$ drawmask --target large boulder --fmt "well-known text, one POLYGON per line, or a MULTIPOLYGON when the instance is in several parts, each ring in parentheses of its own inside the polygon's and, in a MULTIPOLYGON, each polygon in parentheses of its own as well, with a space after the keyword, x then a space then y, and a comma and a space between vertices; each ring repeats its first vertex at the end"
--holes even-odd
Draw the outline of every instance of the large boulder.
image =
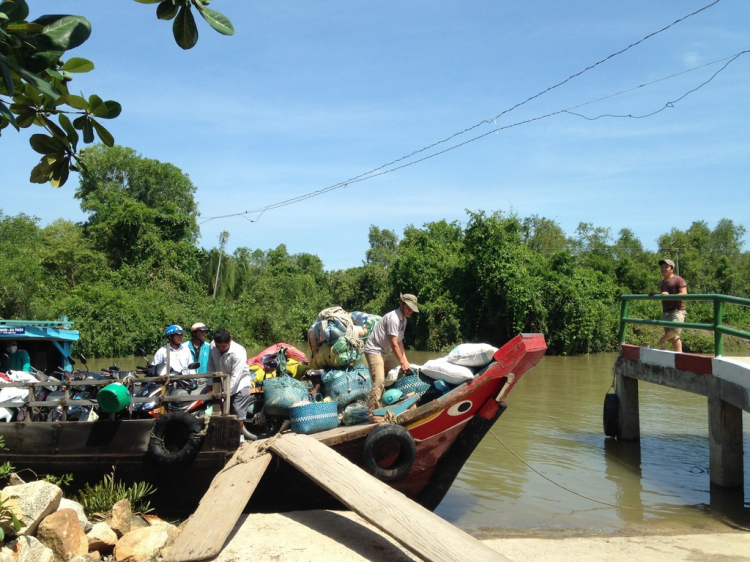
POLYGON ((13 558, 13 562, 55 562, 55 556, 52 550, 48 548, 33 536, 21 536, 7 545, 14 553, 13 558))
POLYGON ((114 550, 115 562, 150 562, 156 559, 162 549, 172 544, 180 532, 173 524, 165 524, 135 529, 118 540, 114 550))
POLYGON ((38 540, 53 551, 57 559, 65 561, 69 555, 82 554, 88 554, 88 540, 79 522, 76 512, 71 509, 62 509, 46 517, 40 524, 36 535, 38 540))
POLYGON ((3 491, 6 496, 15 500, 22 512, 21 523, 22 527, 18 535, 35 535, 40 522, 46 517, 58 509, 62 496, 62 490, 56 485, 43 481, 36 481, 15 486, 6 486, 3 491))
POLYGON ((132 521, 132 512, 131 505, 128 499, 123 499, 115 503, 106 521, 110 528, 116 533, 119 538, 126 534, 131 530, 132 521))
POLYGON ((67 509, 73 509, 77 515, 80 524, 84 531, 87 532, 92 528, 92 523, 88 520, 83 507, 80 503, 67 498, 62 498, 58 510, 67 509))
POLYGON ((112 552, 118 539, 117 535, 109 526, 106 522, 98 522, 92 526, 92 528, 87 534, 88 545, 89 551, 96 551, 104 554, 108 554, 112 552))

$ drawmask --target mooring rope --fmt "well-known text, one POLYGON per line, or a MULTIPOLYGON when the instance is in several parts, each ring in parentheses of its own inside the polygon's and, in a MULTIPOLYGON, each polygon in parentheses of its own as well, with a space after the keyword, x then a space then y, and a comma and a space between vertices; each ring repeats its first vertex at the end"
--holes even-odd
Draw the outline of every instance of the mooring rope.
POLYGON ((614 504, 595 499, 570 489, 554 481, 537 470, 517 454, 506 444, 490 429, 489 433, 500 443, 514 456, 531 470, 541 477, 553 484, 568 492, 588 500, 607 506, 625 509, 635 509, 634 507, 624 506, 618 504, 614 504))

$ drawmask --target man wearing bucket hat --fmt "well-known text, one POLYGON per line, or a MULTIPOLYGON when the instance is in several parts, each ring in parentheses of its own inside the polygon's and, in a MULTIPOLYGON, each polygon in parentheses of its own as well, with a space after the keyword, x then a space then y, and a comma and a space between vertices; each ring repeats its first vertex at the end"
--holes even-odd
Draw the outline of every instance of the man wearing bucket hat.
POLYGON ((380 408, 380 401, 383 394, 385 383, 385 372, 395 366, 394 355, 403 372, 408 372, 410 368, 404 349, 403 340, 408 317, 412 314, 419 311, 417 297, 412 294, 401 294, 398 308, 388 313, 375 325, 365 345, 364 352, 372 380, 372 388, 367 400, 367 405, 371 411, 380 408))
MULTIPOLYGON (((662 295, 677 294, 687 294, 686 284, 683 278, 674 274, 675 263, 670 259, 660 259, 659 264, 663 278, 661 282, 660 289, 662 295)), ((684 301, 677 300, 673 301, 667 300, 662 300, 662 320, 676 322, 685 322, 686 312, 684 301)), ((667 341, 670 341, 675 352, 682 352, 682 343, 680 338, 681 328, 670 327, 664 327, 664 334, 658 342, 659 347, 663 347, 667 341)))

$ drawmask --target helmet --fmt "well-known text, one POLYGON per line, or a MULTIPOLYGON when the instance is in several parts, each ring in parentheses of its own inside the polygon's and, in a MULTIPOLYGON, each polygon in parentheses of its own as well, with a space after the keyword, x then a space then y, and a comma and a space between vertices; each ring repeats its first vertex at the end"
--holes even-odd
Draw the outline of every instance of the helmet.
POLYGON ((172 325, 168 326, 165 332, 165 336, 169 336, 177 334, 184 334, 184 331, 181 326, 177 325, 172 325))
POLYGON ((198 323, 193 324, 190 329, 191 333, 196 331, 199 330, 208 331, 208 329, 206 325, 200 322, 196 322, 198 323))
POLYGON ((392 405, 398 402, 402 397, 404 393, 400 390, 396 389, 390 389, 385 392, 382 397, 382 403, 387 406, 392 405))

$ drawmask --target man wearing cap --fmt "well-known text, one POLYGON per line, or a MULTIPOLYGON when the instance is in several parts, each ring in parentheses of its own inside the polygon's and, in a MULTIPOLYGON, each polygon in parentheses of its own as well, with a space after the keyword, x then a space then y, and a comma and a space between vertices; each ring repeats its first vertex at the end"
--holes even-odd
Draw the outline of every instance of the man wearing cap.
POLYGON ((399 308, 388 313, 374 327, 365 345, 364 352, 372 380, 372 388, 367 400, 368 407, 372 411, 381 407, 380 401, 384 390, 386 369, 390 370, 396 365, 391 354, 395 355, 402 371, 407 372, 411 369, 404 350, 403 340, 408 317, 415 312, 419 312, 417 296, 410 294, 401 294, 399 308))
POLYGON ((193 362, 199 362, 200 366, 196 371, 196 373, 208 373, 207 365, 209 354, 209 345, 205 341, 206 336, 208 329, 205 324, 199 322, 192 325, 191 330, 192 337, 188 344, 192 357, 193 362))
MULTIPOLYGON (((661 282, 660 289, 662 295, 677 294, 687 294, 686 284, 683 278, 674 274, 675 263, 669 259, 663 259, 658 262, 660 267, 663 278, 661 282)), ((662 300, 662 320, 676 322, 685 322, 686 312, 684 301, 678 301, 662 300)), ((665 327, 663 336, 658 342, 660 347, 664 346, 666 341, 670 341, 675 352, 682 352, 682 343, 680 338, 681 328, 669 327, 665 327)))

